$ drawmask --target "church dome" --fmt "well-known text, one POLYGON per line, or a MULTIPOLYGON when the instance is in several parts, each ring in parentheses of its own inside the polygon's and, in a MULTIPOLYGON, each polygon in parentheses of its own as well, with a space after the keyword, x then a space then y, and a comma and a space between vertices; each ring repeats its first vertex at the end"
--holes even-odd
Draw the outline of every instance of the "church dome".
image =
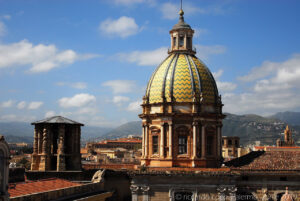
POLYGON ((150 104, 157 103, 161 103, 165 101, 168 102, 177 102, 181 103, 190 102, 200 102, 210 104, 216 103, 218 96, 218 91, 217 86, 212 74, 202 61, 200 61, 196 56, 188 54, 182 53, 172 53, 160 64, 154 72, 148 84, 146 92, 146 96, 148 99, 150 104))
POLYGON ((195 48, 193 48, 193 38, 194 30, 184 20, 182 8, 179 13, 179 22, 170 30, 171 40, 171 47, 168 51, 169 55, 156 69, 152 75, 148 83, 145 96, 147 103, 151 104, 162 103, 198 103, 212 105, 220 104, 217 86, 212 74, 208 68, 195 56, 196 52, 195 48))

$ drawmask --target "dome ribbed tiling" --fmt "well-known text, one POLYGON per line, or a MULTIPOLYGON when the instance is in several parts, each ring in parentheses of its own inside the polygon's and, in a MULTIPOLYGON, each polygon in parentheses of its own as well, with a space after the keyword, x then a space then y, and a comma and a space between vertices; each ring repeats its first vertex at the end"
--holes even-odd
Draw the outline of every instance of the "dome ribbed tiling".
POLYGON ((215 104, 218 97, 218 92, 217 88, 216 83, 210 71, 196 56, 188 54, 180 53, 172 53, 159 65, 152 75, 147 87, 146 95, 149 99, 149 103, 151 104, 164 102, 164 98, 166 102, 179 102, 177 103, 194 102, 195 100, 198 102, 202 101, 202 103, 209 104, 215 104))

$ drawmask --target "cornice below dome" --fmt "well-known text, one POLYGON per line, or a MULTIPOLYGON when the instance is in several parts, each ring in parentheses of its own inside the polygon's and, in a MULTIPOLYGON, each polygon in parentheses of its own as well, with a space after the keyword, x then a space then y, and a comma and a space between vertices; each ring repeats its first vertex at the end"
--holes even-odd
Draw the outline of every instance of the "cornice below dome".
POLYGON ((214 79, 211 73, 207 67, 196 57, 192 55, 179 53, 175 53, 169 55, 157 68, 153 74, 148 84, 146 92, 146 96, 148 99, 150 104, 166 102, 175 102, 182 103, 199 102, 207 104, 216 104, 218 97, 218 92, 216 84, 214 79))

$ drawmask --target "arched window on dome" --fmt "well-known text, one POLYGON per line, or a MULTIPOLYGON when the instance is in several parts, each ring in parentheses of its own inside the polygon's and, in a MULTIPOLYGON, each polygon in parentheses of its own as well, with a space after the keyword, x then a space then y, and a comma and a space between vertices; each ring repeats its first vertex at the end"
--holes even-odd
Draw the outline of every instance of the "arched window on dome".
POLYGON ((182 47, 184 46, 184 38, 185 37, 181 36, 179 38, 179 46, 182 47))
POLYGON ((176 48, 177 44, 176 43, 176 37, 173 37, 173 46, 171 47, 176 48))
POLYGON ((192 43, 191 37, 187 37, 187 46, 186 44, 187 48, 187 49, 191 49, 192 43))

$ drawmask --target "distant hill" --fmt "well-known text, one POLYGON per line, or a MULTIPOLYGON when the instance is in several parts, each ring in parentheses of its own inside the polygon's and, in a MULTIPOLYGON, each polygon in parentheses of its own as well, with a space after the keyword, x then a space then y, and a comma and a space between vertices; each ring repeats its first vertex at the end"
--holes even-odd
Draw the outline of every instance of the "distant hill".
POLYGON ((300 126, 300 112, 280 112, 273 115, 269 117, 274 118, 275 118, 285 122, 289 124, 290 125, 295 125, 300 126))
MULTIPOLYGON (((268 117, 264 117, 257 115, 253 114, 243 115, 238 115, 226 113, 226 117, 223 122, 223 126, 222 131, 223 136, 239 136, 242 144, 244 145, 252 143, 252 144, 256 141, 261 141, 262 144, 274 145, 277 139, 282 137, 282 134, 285 128, 286 124, 285 122, 274 118, 268 117)), ((134 121, 122 125, 114 129, 96 140, 122 137, 125 137, 131 134, 141 135, 141 121, 134 121)), ((300 140, 300 126, 292 126, 293 136, 296 142, 300 140)))
MULTIPOLYGON (((21 142, 32 143, 33 141, 34 130, 34 126, 29 123, 21 122, 0 122, 0 134, 5 136, 6 141, 9 142, 21 142)), ((82 135, 81 136, 82 140, 90 139, 93 138, 97 138, 109 132, 112 128, 99 127, 89 126, 83 126, 81 131, 82 135)))
MULTIPOLYGON (((254 114, 242 115, 238 115, 226 113, 226 117, 223 122, 223 129, 222 127, 223 136, 239 136, 242 144, 244 145, 252 143, 252 144, 256 141, 261 141, 262 144, 274 145, 276 143, 276 139, 281 138, 287 122, 291 125, 293 136, 296 142, 300 143, 300 124, 297 124, 296 120, 300 121, 300 117, 297 117, 300 113, 292 112, 287 112, 283 113, 278 113, 269 117, 264 117, 254 114)), ((132 121, 113 129, 109 128, 86 126, 82 127, 82 139, 83 143, 86 141, 97 141, 103 139, 110 139, 122 137, 126 137, 129 135, 142 135, 141 121, 132 121)), ((28 123, 11 122, 9 123, 0 123, 0 134, 5 135, 8 142, 32 142, 33 138, 33 126, 28 123)))
POLYGON ((33 135, 34 125, 33 127, 30 123, 20 122, 0 122, 0 134, 7 136, 7 135, 16 136, 29 137, 33 137, 33 135))
MULTIPOLYGON (((277 139, 282 137, 282 134, 285 128, 286 123, 280 120, 273 118, 264 117, 257 115, 249 114, 251 115, 242 115, 226 114, 227 116, 223 122, 223 136, 239 136, 240 138, 241 144, 245 145, 253 143, 252 144, 256 141, 261 141, 261 144, 275 145, 277 139)), ((300 131, 299 127, 293 127, 293 136, 296 141, 300 140, 300 134, 299 136, 300 131)))
POLYGON ((105 138, 109 139, 110 138, 114 138, 125 137, 129 135, 142 135, 142 132, 141 121, 133 121, 131 122, 130 122, 123 124, 120 126, 114 129, 102 136, 101 137, 101 138, 105 138))

